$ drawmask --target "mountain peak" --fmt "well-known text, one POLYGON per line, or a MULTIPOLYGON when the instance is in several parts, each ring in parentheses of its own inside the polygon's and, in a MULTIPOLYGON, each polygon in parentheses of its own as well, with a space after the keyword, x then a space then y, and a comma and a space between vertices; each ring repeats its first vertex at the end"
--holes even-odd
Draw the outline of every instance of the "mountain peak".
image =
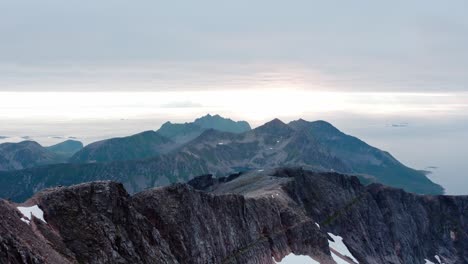
POLYGON ((294 129, 297 130, 309 129, 314 131, 314 133, 328 133, 333 134, 340 133, 340 131, 330 123, 326 121, 322 120, 312 121, 314 122, 307 121, 301 118, 297 120, 291 121, 288 125, 294 129))
POLYGON ((209 113, 205 115, 196 119, 197 121, 197 119, 201 119, 216 118, 227 119, 231 120, 228 118, 224 118, 218 114, 212 115, 209 113))
POLYGON ((286 124, 284 122, 277 118, 274 119, 268 122, 263 125, 256 128, 255 131, 258 131, 264 133, 269 133, 278 135, 281 134, 288 134, 290 133, 294 130, 286 124))
POLYGON ((287 123, 286 125, 284 122, 277 118, 274 119, 264 124, 263 126, 270 127, 287 127, 287 123))
POLYGON ((212 128, 221 131, 236 133, 240 133, 245 132, 251 129, 250 125, 245 121, 234 121, 229 118, 225 118, 217 114, 215 115, 208 114, 204 116, 196 119, 193 123, 203 128, 208 129, 212 128))
POLYGON ((322 120, 316 120, 318 121, 310 122, 311 127, 315 130, 316 133, 322 133, 333 134, 340 133, 342 132, 330 123, 326 121, 322 120))
POLYGON ((79 141, 75 140, 68 139, 60 143, 47 147, 48 150, 53 152, 59 155, 61 155, 68 158, 83 148, 83 143, 79 141))

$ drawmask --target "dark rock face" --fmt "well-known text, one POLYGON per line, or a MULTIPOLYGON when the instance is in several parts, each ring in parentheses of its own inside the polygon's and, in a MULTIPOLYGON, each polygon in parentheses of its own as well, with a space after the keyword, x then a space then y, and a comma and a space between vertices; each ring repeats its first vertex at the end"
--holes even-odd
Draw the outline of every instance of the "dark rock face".
MULTIPOLYGON (((45 240, 41 236, 37 231, 29 226, 25 223, 20 221, 21 214, 13 205, 6 201, 0 199, 0 263, 10 263, 15 264, 26 263, 31 264, 54 263, 72 263, 71 260, 57 252, 52 244, 52 246, 45 240)), ((40 224, 35 218, 33 225, 36 223, 40 224)))
POLYGON ((133 208, 130 198, 121 184, 109 182, 99 182, 89 184, 79 185, 60 191, 44 192, 36 197, 41 205, 49 223, 60 234, 66 247, 74 253, 78 261, 84 263, 175 263, 171 258, 171 254, 167 245, 161 238, 157 230, 133 208))
MULTIPOLYGON (((19 261, 18 263, 145 263, 177 263, 171 253, 167 244, 162 240, 158 231, 140 214, 134 208, 130 198, 121 184, 110 182, 97 182, 64 188, 49 189, 37 195, 27 202, 31 204, 38 204, 44 213, 47 224, 36 218, 29 226, 19 220, 19 212, 15 210, 8 220, 16 222, 13 226, 30 232, 29 237, 21 246, 26 248, 17 247, 2 251, 0 254, 33 255, 40 261, 19 261), (30 245, 31 240, 43 244, 50 245, 49 250, 59 257, 64 258, 67 262, 49 260, 49 252, 42 251, 34 245, 30 245)), ((0 257, 0 263, 9 259, 0 257)), ((3 249, 9 245, 0 243, 3 249)), ((3 237, 5 233, 1 231, 0 236, 3 237)))
POLYGON ((43 210, 46 223, 34 218, 29 225, 20 221, 20 214, 10 202, 0 201, 0 263, 233 263, 272 264, 292 252, 299 255, 308 255, 323 264, 333 263, 328 242, 328 232, 341 236, 348 249, 360 263, 405 263, 424 264, 426 259, 438 264, 435 254, 445 263, 468 263, 468 196, 425 196, 407 193, 401 190, 374 184, 364 187, 357 178, 334 173, 319 173, 295 169, 274 169, 262 172, 252 172, 214 180, 209 174, 190 182, 193 186, 181 184, 147 190, 130 197, 121 184, 110 182, 97 182, 44 190, 26 202, 28 206, 36 204, 43 210))
POLYGON ((300 207, 299 211, 304 210, 304 214, 312 220, 320 224, 322 230, 342 236, 351 253, 362 263, 425 263, 424 258, 438 264, 435 255, 439 256, 444 263, 468 263, 468 196, 432 196, 411 194, 399 189, 392 188, 377 184, 373 184, 367 187, 362 186, 356 177, 348 177, 334 173, 315 173, 298 169, 279 169, 268 174, 275 175, 273 180, 278 182, 272 184, 270 179, 260 173, 241 176, 232 181, 221 184, 215 183, 211 186, 204 185, 203 189, 217 194, 228 193, 242 194, 247 197, 267 196, 276 185, 280 185, 282 191, 286 192, 288 197, 294 200, 293 204, 300 207), (277 177, 283 178, 282 183, 277 177))
POLYGON ((327 248, 326 236, 322 234, 310 219, 298 212, 291 210, 284 205, 270 202, 269 199, 249 199, 239 195, 229 195, 215 196, 205 193, 195 191, 186 185, 180 184, 156 191, 151 190, 137 194, 134 198, 137 208, 160 230, 162 235, 170 245, 172 251, 181 263, 272 263, 272 256, 281 256, 287 253, 290 247, 298 249, 302 252, 315 255, 324 255, 327 248), (165 200, 164 205, 159 201, 165 200))
POLYGON ((295 181, 289 183, 287 188, 292 197, 299 203, 303 203, 309 215, 319 220, 319 224, 335 233, 340 234, 356 258, 365 263, 424 263, 423 259, 428 259, 436 263, 435 255, 440 256, 444 263, 468 263, 468 238, 466 230, 468 230, 468 196, 457 197, 451 196, 424 196, 407 193, 401 190, 391 188, 376 184, 365 187, 361 186, 356 178, 349 179, 337 174, 323 174, 319 175, 306 173, 304 177, 295 177, 295 181), (458 239, 450 239, 451 234, 458 239))

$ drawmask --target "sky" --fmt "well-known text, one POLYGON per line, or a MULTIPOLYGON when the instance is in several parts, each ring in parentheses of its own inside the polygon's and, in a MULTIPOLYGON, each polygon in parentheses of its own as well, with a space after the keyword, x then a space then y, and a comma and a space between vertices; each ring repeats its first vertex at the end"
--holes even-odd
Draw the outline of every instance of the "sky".
POLYGON ((463 193, 460 187, 467 183, 459 172, 468 170, 460 158, 467 155, 460 147, 467 142, 468 126, 468 70, 468 2, 464 0, 326 1, 304 0, 279 1, 275 0, 238 1, 212 0, 187 1, 129 0, 41 0, 0 0, 0 142, 30 137, 46 145, 71 136, 86 142, 158 128, 164 121, 185 122, 208 113, 249 121, 255 127, 276 117, 286 121, 302 118, 310 120, 325 119, 347 132, 394 153, 406 164, 421 168, 435 164, 442 164, 437 180, 447 182, 452 193, 463 193), (451 179, 443 178, 445 172, 451 179))
POLYGON ((290 88, 312 90, 411 92, 467 92, 468 77, 465 73, 468 66, 468 31, 467 2, 462 0, 438 1, 431 0, 397 1, 325 1, 303 0, 282 1, 268 0, 246 1, 203 0, 197 1, 113 0, 92 1, 28 0, 9 1, 0 0, 0 91, 116 91, 151 91, 290 88))
POLYGON ((360 114, 461 116, 468 108, 468 22, 466 1, 402 1, 380 2, 368 0, 347 2, 302 0, 284 1, 219 1, 210 0, 192 1, 109 0, 95 1, 26 0, 12 1, 0 0, 0 96, 3 100, 0 118, 68 119, 111 118, 141 118, 157 114, 179 119, 187 113, 223 112, 259 123, 271 117, 301 115, 306 113, 349 112, 360 114))

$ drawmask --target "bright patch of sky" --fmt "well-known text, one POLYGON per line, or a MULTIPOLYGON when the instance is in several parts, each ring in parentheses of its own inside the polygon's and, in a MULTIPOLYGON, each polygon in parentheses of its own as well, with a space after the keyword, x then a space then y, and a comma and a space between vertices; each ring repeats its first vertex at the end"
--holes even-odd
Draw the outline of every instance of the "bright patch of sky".
POLYGON ((414 117, 437 116, 468 116, 468 93, 391 93, 369 92, 315 92, 303 90, 285 89, 260 90, 239 90, 164 92, 0 92, 2 103, 0 107, 0 119, 5 120, 9 119, 54 120, 85 119, 91 120, 102 119, 114 119, 145 118, 157 116, 162 116, 171 120, 192 115, 202 115, 209 112, 223 114, 232 118, 245 119, 258 124, 273 117, 284 118, 313 114, 348 113, 376 116, 401 115, 414 117))

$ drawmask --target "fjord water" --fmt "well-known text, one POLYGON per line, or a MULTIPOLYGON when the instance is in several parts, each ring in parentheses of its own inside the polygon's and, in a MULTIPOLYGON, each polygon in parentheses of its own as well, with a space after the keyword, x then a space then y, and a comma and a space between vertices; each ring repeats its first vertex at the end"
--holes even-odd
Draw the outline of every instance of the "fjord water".
MULTIPOLYGON (((461 195, 467 195, 466 177, 468 177, 468 164, 465 159, 468 155, 468 119, 460 118, 454 118, 450 119, 442 118, 425 119, 421 118, 373 118, 358 116, 344 115, 309 115, 280 118, 286 122, 300 118, 311 120, 324 119, 330 122, 343 132, 357 137, 371 145, 389 152, 400 161, 410 167, 431 172, 428 177, 445 188, 446 194, 461 195)), ((0 142, 21 141, 26 139, 35 140, 46 146, 60 142, 70 138, 79 140, 86 144, 102 139, 120 136, 125 136, 148 130, 157 130, 164 122, 169 120, 177 122, 186 121, 192 121, 194 117, 179 118, 161 117, 157 118, 112 120, 103 121, 93 120, 77 120, 33 122, 29 120, 2 122, 0 129, 0 136, 5 136, 9 138, 0 138, 0 142)), ((252 122, 253 127, 261 125, 263 121, 252 122)), ((223 115, 229 117, 228 113, 223 115)))
POLYGON ((443 120, 414 120, 404 124, 388 123, 384 124, 376 123, 364 125, 348 124, 341 128, 345 131, 361 139, 372 145, 389 152, 400 161, 406 165, 413 168, 428 171, 428 177, 433 181, 443 186, 447 195, 468 195, 468 187, 465 182, 468 177, 468 165, 467 161, 468 153, 468 120, 464 119, 448 120, 443 120))

